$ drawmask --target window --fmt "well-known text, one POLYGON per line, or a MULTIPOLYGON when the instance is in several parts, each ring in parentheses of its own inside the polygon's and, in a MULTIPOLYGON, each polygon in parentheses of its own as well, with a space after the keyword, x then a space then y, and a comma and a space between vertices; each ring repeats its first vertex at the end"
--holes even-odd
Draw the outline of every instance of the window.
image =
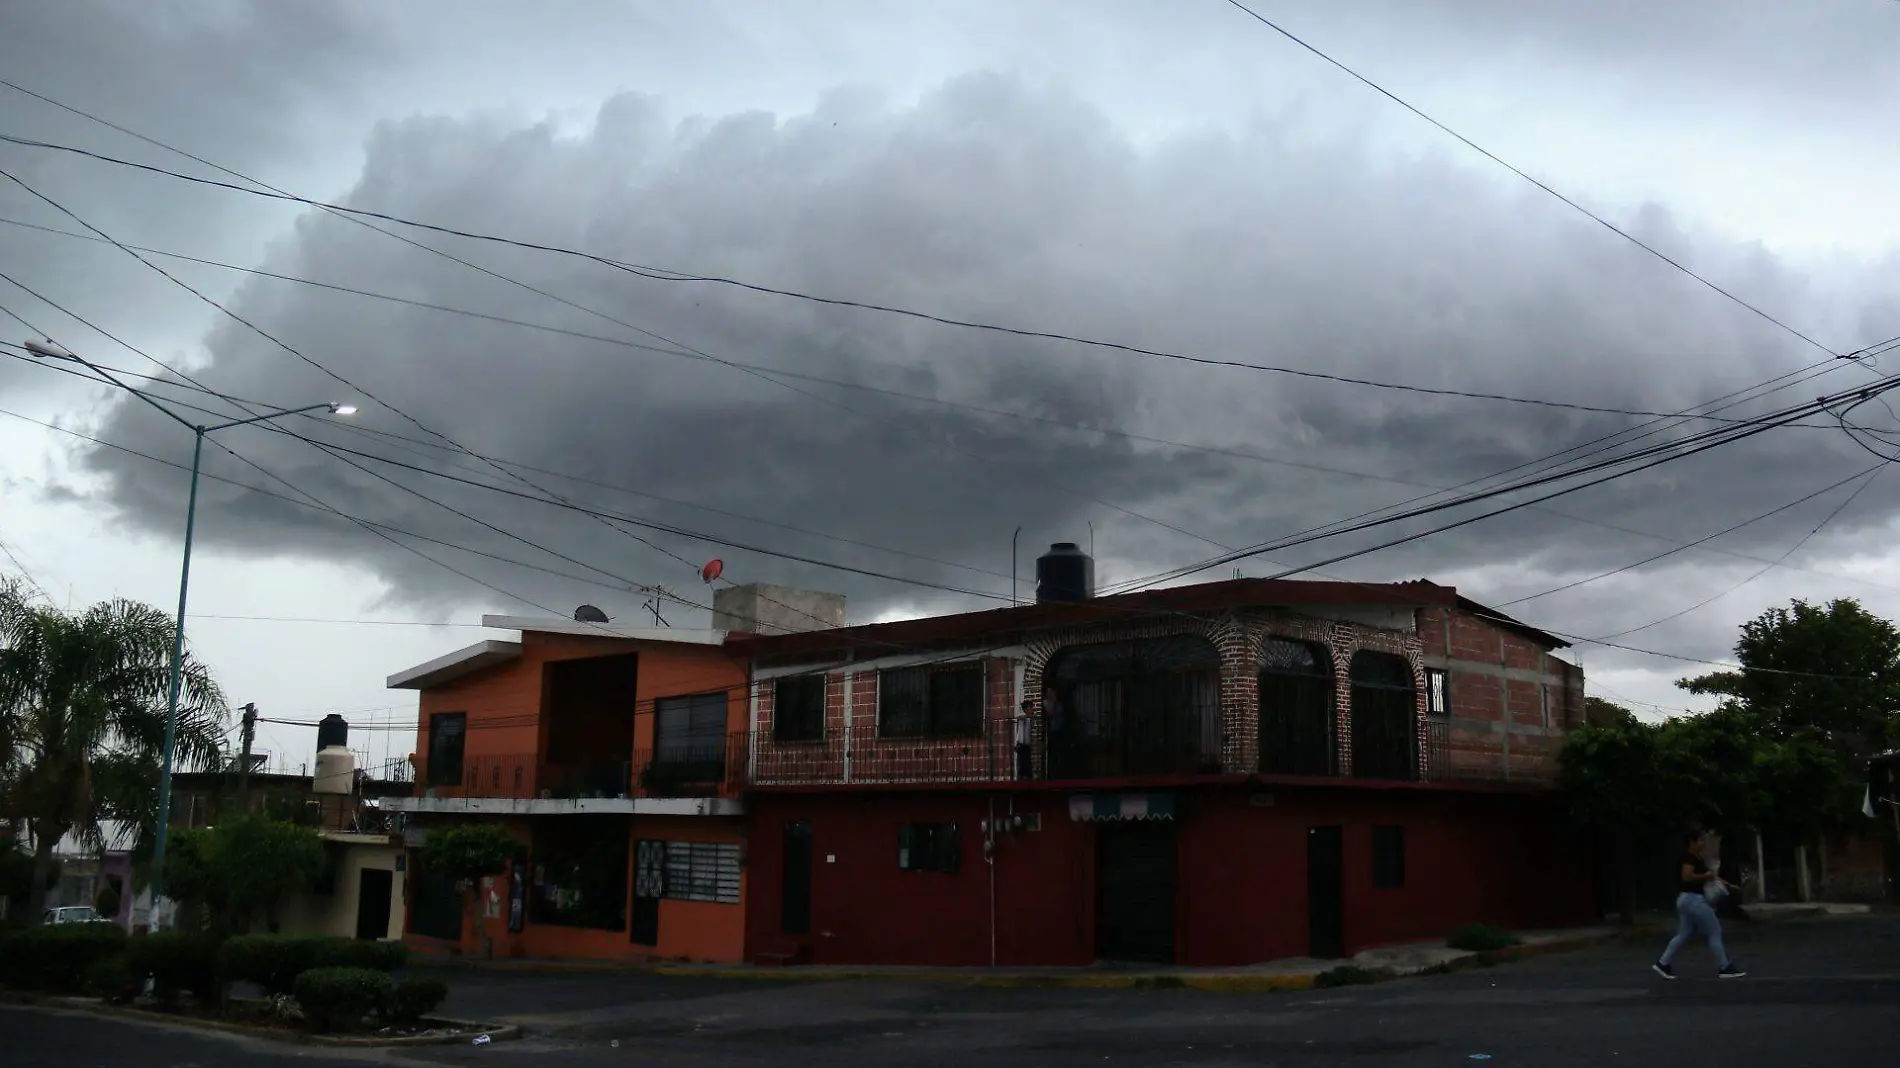
POLYGON ((1425 673, 1427 686, 1427 714, 1443 718, 1449 716, 1449 701, 1448 672, 1442 669, 1427 669, 1425 673))
POLYGON ((1269 637, 1262 645, 1259 667, 1259 765, 1261 772, 1294 775, 1329 776, 1337 772, 1333 664, 1327 649, 1310 643, 1269 637))
POLYGON ((899 827, 898 866, 900 871, 922 871, 954 874, 959 870, 961 858, 960 838, 957 824, 906 824, 899 827))
POLYGON ((1174 636, 1126 642, 1067 647, 1052 657, 1044 675, 1043 703, 1049 776, 1056 778, 1090 778, 1126 775, 1217 772, 1221 767, 1220 671, 1218 654, 1209 642, 1197 636, 1174 636))
POLYGON ((666 842, 664 897, 679 900, 739 904, 741 879, 740 846, 734 843, 666 842))
POLYGON ((822 740, 824 734, 827 688, 827 675, 821 674, 785 676, 775 680, 773 695, 773 739, 779 742, 801 742, 822 740))
POLYGON ((1353 655, 1349 670, 1351 688, 1352 773, 1355 778, 1403 781, 1414 781, 1418 776, 1416 752, 1418 743, 1417 696, 1411 666, 1404 657, 1362 649, 1353 655))
POLYGON ((1375 826, 1372 830, 1372 858, 1373 886, 1377 889, 1403 889, 1405 876, 1405 836, 1403 827, 1375 826))
POLYGON ((460 786, 463 782, 463 767, 465 744, 466 712, 434 713, 429 718, 428 767, 428 786, 460 786))
POLYGON ((878 673, 879 736, 889 738, 943 738, 980 736, 983 732, 984 710, 984 668, 981 662, 944 667, 919 667, 883 670, 878 673))
POLYGON ((728 700, 725 692, 719 692, 662 698, 655 700, 656 724, 656 759, 663 763, 704 763, 722 760, 724 756, 728 700))
MULTIPOLYGON (((623 822, 596 816, 579 816, 551 822, 536 830, 535 854, 529 877, 529 919, 538 924, 614 931, 625 930, 627 923, 629 843, 623 822)), ((506 902, 510 880, 497 874, 494 883, 506 902)))

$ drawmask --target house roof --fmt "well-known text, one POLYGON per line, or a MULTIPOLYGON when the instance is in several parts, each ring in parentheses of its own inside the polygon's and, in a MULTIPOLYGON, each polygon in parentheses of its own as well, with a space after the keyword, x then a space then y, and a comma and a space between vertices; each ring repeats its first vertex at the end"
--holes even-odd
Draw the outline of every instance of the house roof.
POLYGON ((387 676, 386 688, 425 690, 495 665, 512 661, 521 655, 522 643, 497 640, 484 640, 457 651, 387 676))
POLYGON ((1397 583, 1370 583, 1242 578, 1100 597, 1078 602, 1034 603, 974 612, 782 635, 731 634, 728 645, 754 656, 779 656, 838 651, 866 646, 911 645, 946 645, 970 640, 995 641, 1044 630, 1245 607, 1376 606, 1399 608, 1442 607, 1462 609, 1552 649, 1568 646, 1564 640, 1458 595, 1455 588, 1421 580, 1397 583))

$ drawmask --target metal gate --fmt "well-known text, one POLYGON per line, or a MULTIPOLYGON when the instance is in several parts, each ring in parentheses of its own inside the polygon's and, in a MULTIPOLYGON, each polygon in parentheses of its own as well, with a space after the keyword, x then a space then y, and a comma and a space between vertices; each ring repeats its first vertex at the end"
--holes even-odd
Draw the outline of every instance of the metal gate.
POLYGON ((1177 872, 1175 825, 1172 821, 1128 821, 1101 824, 1097 840, 1097 878, 1098 888, 1096 956, 1104 960, 1150 963, 1173 963, 1175 955, 1176 888, 1177 872))
POLYGON ((659 937, 659 904, 665 890, 665 843, 657 840, 638 840, 635 846, 635 867, 630 937, 632 943, 656 947, 659 937))

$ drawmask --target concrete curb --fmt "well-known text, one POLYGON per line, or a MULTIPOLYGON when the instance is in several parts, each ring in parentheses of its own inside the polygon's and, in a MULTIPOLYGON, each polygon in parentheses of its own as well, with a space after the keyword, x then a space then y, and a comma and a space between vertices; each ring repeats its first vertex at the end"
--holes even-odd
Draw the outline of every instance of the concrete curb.
POLYGON ((440 1017, 426 1017, 427 1020, 465 1029, 463 1033, 426 1036, 325 1035, 141 1009, 136 1007, 111 1005, 96 999, 55 995, 38 995, 6 993, 0 1001, 24 1007, 47 1007, 84 1012, 101 1017, 131 1019, 299 1045, 369 1048, 386 1048, 470 1043, 477 1034, 487 1034, 492 1042, 520 1039, 523 1030, 517 1025, 488 1025, 440 1017))

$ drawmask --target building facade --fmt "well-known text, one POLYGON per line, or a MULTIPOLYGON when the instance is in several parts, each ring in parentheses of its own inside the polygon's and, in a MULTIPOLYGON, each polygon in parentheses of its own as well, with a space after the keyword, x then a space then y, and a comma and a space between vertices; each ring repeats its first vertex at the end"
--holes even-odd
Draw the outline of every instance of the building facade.
POLYGON ((1083 964, 1105 959, 1227 966, 1290 956, 1336 957, 1382 943, 1442 936, 1458 924, 1481 921, 1517 928, 1587 922, 1595 911, 1590 859, 1554 792, 1556 746, 1584 716, 1582 672, 1553 654, 1564 643, 1431 583, 1369 584, 1241 580, 795 635, 733 637, 753 666, 746 712, 747 958, 760 962, 998 965, 1083 964))
POLYGON ((724 649, 725 632, 615 626, 604 621, 484 617, 485 626, 519 632, 518 640, 488 640, 389 677, 388 686, 420 691, 415 796, 390 802, 406 816, 412 875, 407 939, 420 953, 492 953, 495 957, 738 961, 744 950, 744 841, 737 787, 745 753, 734 747, 746 718, 746 668, 724 649), (510 869, 476 886, 476 917, 469 916, 461 889, 424 869, 415 850, 432 830, 473 819, 506 827, 521 843, 510 869))

